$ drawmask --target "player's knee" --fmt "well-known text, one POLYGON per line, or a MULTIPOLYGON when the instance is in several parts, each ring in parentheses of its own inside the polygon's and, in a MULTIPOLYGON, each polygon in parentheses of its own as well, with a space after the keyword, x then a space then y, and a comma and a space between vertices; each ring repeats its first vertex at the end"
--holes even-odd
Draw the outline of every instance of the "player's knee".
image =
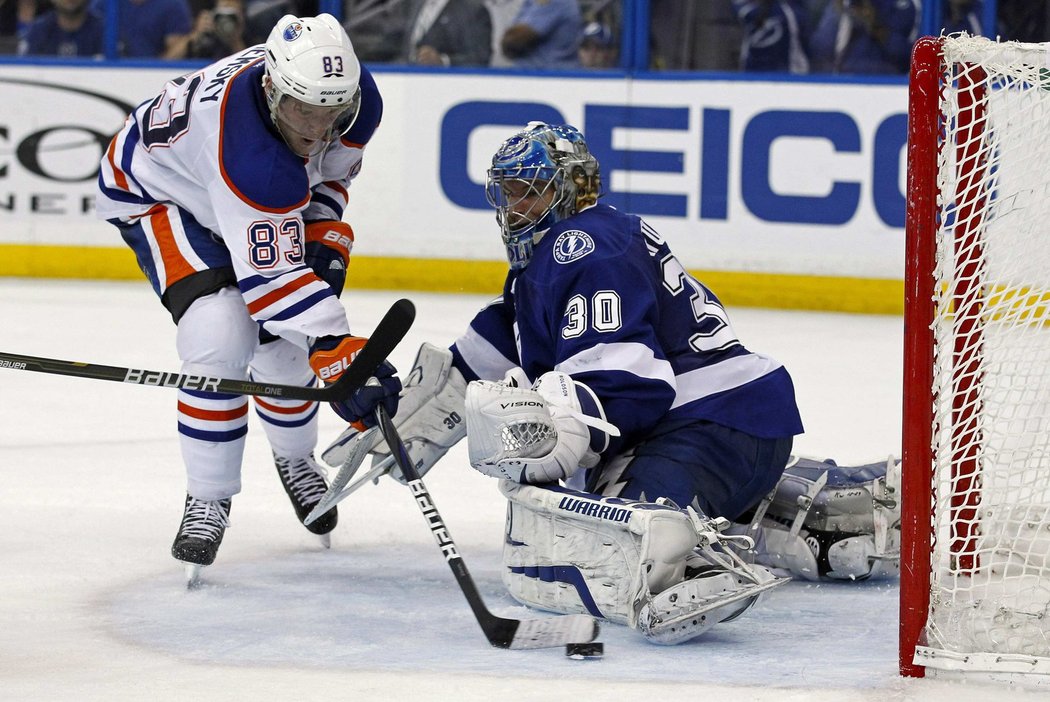
POLYGON ((235 288, 224 288, 218 291, 197 299, 193 302, 179 321, 176 337, 176 347, 185 368, 200 370, 206 368, 227 368, 242 373, 248 365, 258 342, 258 327, 248 314, 243 299, 235 288))

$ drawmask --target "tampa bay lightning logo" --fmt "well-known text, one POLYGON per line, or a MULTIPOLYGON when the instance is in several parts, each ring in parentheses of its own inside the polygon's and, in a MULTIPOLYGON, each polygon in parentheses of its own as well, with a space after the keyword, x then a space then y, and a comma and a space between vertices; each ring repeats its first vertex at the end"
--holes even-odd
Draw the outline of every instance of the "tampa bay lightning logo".
POLYGON ((530 140, 520 135, 516 135, 510 139, 503 145, 498 154, 497 158, 502 161, 510 161, 521 158, 528 151, 530 144, 530 140))
POLYGON ((301 36, 303 30, 301 22, 293 22, 286 27, 283 31, 282 36, 285 41, 291 42, 301 36))
POLYGON ((595 250, 595 245, 592 238, 585 232, 580 230, 569 230, 560 234, 554 244, 553 254, 556 261, 560 264, 567 264, 580 259, 595 250))

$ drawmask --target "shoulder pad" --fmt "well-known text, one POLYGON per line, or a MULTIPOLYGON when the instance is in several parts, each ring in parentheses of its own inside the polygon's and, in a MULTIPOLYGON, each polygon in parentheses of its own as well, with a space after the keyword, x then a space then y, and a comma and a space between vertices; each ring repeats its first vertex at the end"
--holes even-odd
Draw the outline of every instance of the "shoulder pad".
POLYGON ((349 131, 342 137, 341 141, 345 146, 361 148, 369 142, 381 121, 383 110, 383 101, 373 77, 366 67, 362 65, 360 81, 361 97, 360 111, 355 122, 349 131))
POLYGON ((279 213, 287 212, 305 206, 309 199, 309 182, 303 160, 291 151, 271 125, 260 82, 263 66, 260 62, 240 72, 231 80, 231 84, 223 99, 219 126, 218 153, 219 170, 226 184, 241 200, 258 210, 279 213))

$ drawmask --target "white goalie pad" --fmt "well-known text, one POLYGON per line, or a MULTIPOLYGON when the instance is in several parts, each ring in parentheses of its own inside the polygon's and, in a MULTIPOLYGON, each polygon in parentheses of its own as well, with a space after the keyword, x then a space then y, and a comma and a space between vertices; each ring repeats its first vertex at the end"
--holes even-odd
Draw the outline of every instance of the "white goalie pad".
MULTIPOLYGON (((417 471, 423 476, 453 446, 465 436, 464 398, 466 390, 466 383, 461 373, 452 365, 452 351, 423 342, 418 352, 413 367, 405 379, 394 422, 416 464, 417 471)), ((373 472, 379 467, 389 467, 391 476, 403 483, 403 478, 379 432, 370 430, 361 433, 350 427, 323 452, 322 457, 329 465, 340 466, 354 473, 366 453, 371 453, 373 472), (346 465, 348 457, 357 460, 357 466, 346 465)))
POLYGON ((672 506, 611 498, 560 488, 523 485, 501 480, 500 489, 509 500, 503 581, 514 598, 525 605, 561 613, 585 613, 636 628, 652 643, 671 644, 695 638, 719 622, 734 619, 752 606, 762 592, 787 581, 775 577, 762 567, 750 567, 721 545, 726 541, 719 532, 726 520, 707 520, 672 506))
POLYGON ((783 569, 802 580, 860 580, 897 576, 899 572, 900 546, 900 462, 891 456, 887 461, 857 466, 838 466, 834 462, 793 457, 776 488, 759 507, 749 530, 763 546, 758 555, 758 561, 771 567, 783 569))
POLYGON ((699 542, 689 517, 677 508, 594 495, 562 488, 525 485, 503 479, 499 488, 509 501, 504 551, 504 582, 515 599, 529 606, 561 613, 584 613, 633 627, 650 592, 658 592, 683 579, 686 557, 699 542))
POLYGON ((587 386, 574 380, 566 373, 552 371, 543 375, 531 389, 505 382, 475 381, 468 385, 466 395, 466 415, 469 461, 474 468, 489 476, 533 484, 555 482, 569 478, 581 468, 590 468, 598 462, 598 454, 590 448, 590 427, 598 428, 608 436, 619 436, 619 430, 602 418, 588 416, 582 410, 579 395, 586 393, 601 413, 601 403, 587 386))

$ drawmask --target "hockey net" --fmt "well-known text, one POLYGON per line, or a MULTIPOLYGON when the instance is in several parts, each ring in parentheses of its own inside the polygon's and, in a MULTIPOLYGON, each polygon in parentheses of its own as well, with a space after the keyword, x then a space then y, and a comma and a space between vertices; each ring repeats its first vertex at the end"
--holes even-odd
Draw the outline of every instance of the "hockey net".
POLYGON ((908 185, 901 614, 901 672, 920 676, 931 670, 971 671, 995 675, 1030 674, 1039 685, 1050 679, 1050 51, 1050 44, 999 43, 980 37, 953 35, 919 40, 913 53, 909 103, 908 185))

